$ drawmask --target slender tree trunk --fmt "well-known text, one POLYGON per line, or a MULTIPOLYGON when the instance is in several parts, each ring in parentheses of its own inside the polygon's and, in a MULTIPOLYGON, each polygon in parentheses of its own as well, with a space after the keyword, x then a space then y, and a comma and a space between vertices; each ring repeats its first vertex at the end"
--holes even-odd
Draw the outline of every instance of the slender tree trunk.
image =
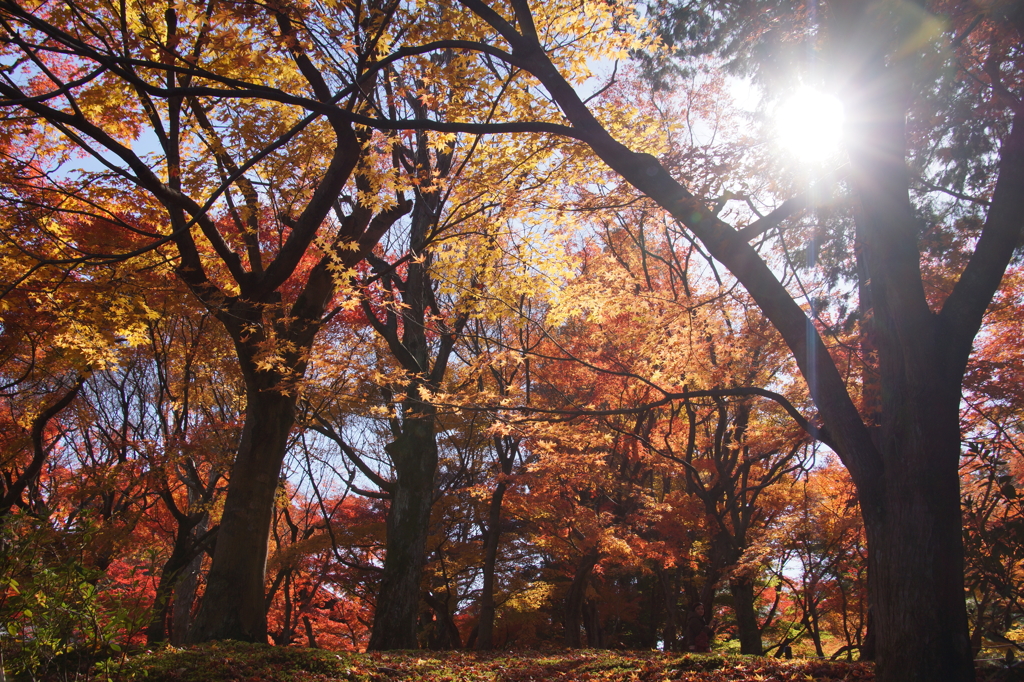
POLYGON ((730 580, 730 591, 732 596, 742 654, 756 655, 761 656, 763 652, 760 629, 758 623, 755 607, 754 585, 752 580, 744 578, 730 580))
POLYGON ((664 651, 679 651, 678 630, 679 621, 677 599, 677 588, 672 578, 664 568, 659 567, 657 571, 658 582, 665 606, 666 617, 663 633, 663 645, 664 651))
POLYGON ((232 639, 251 642, 266 642, 267 626, 264 596, 265 571, 273 510, 289 433, 295 418, 295 398, 272 388, 261 390, 247 379, 247 410, 239 450, 233 467, 204 598, 188 638, 192 643, 218 639, 232 639))
POLYGON ((424 595, 425 600, 434 613, 435 629, 429 645, 432 650, 456 650, 462 648, 461 634, 453 619, 448 603, 427 591, 424 595))
POLYGON ((507 484, 500 480, 491 496, 489 505, 483 569, 483 580, 480 598, 479 615, 476 649, 480 651, 492 650, 493 645, 493 631, 495 616, 494 585, 497 555, 500 539, 500 530, 502 503, 507 484))
POLYGON ((990 592, 986 590, 981 601, 976 607, 976 613, 974 627, 971 631, 970 641, 973 657, 979 654, 983 644, 982 639, 984 630, 985 616, 991 596, 990 592))
MULTIPOLYGON (((422 574, 438 456, 432 414, 419 419, 406 417, 401 435, 386 448, 395 466, 396 478, 387 520, 386 555, 368 650, 412 649, 417 647, 416 627, 422 574)), ((420 405, 417 410, 431 410, 430 406, 420 405)))
POLYGON ((566 597, 564 615, 565 637, 565 645, 570 648, 582 648, 581 636, 582 616, 582 610, 586 592, 587 581, 599 557, 598 551, 593 549, 581 558, 566 597))
POLYGON ((289 571, 285 577, 282 592, 284 607, 282 617, 282 626, 279 635, 274 637, 276 646, 288 646, 293 640, 293 633, 294 629, 292 623, 293 607, 291 571, 289 571))
MULTIPOLYGON (((193 525, 183 526, 179 520, 179 525, 172 551, 162 569, 154 600, 152 620, 146 630, 147 644, 153 644, 163 642, 167 637, 168 614, 171 604, 171 598, 179 579, 195 557, 195 551, 192 545, 192 535, 193 525)), ((194 524, 196 519, 192 519, 189 523, 194 524)))
POLYGON ((822 645, 820 627, 816 609, 812 607, 811 612, 805 615, 805 625, 810 636, 815 649, 815 654, 820 658, 824 658, 824 651, 822 645))
POLYGON ((645 581, 648 586, 646 605, 646 615, 641 614, 640 618, 644 620, 641 630, 643 634, 640 644, 641 648, 655 650, 659 641, 658 633, 662 630, 662 607, 664 600, 659 579, 656 572, 645 581))
MULTIPOLYGON (((185 643, 191 622, 194 603, 204 556, 204 552, 200 552, 194 556, 183 570, 182 574, 175 587, 172 612, 170 640, 173 645, 178 646, 185 643)), ((199 536, 206 532, 210 517, 205 516, 193 531, 193 536, 199 536)))
POLYGON ((307 647, 318 650, 319 646, 317 642, 311 620, 308 615, 303 615, 302 619, 307 639, 307 647))

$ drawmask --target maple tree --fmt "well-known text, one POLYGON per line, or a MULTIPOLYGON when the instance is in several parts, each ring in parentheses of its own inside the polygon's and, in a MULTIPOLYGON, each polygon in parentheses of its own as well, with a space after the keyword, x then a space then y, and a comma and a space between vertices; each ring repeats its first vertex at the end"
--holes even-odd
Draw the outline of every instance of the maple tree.
MULTIPOLYGON (((61 7, 4 4, 4 50, 15 65, 0 87, 7 116, 49 125, 47 139, 92 157, 103 170, 74 175, 46 174, 31 179, 58 196, 78 194, 86 211, 116 217, 115 223, 136 245, 76 254, 80 260, 121 260, 173 246, 176 273, 231 335, 246 388, 246 414, 202 606, 189 636, 196 640, 231 636, 259 640, 265 638, 264 568, 276 483, 294 417, 297 385, 307 365, 309 349, 336 290, 336 275, 357 263, 410 207, 400 194, 368 195, 374 177, 372 152, 363 147, 367 139, 344 114, 362 105, 378 68, 368 62, 387 25, 387 15, 340 12, 332 18, 353 42, 336 50, 303 32, 300 18, 282 9, 264 12, 211 3, 180 8, 130 7, 98 3, 61 7), (132 148, 144 131, 153 138, 160 157, 132 148), (117 202, 128 191, 137 191, 130 215, 117 202), (334 57, 355 67, 354 74, 334 69, 334 57), (352 192, 348 213, 341 207, 342 191, 352 192), (325 134, 335 141, 332 149, 319 143, 325 134), (310 53, 330 63, 317 69, 310 53)), ((59 239, 51 230, 42 239, 59 239)))
POLYGON ((488 26, 508 51, 481 42, 474 46, 480 53, 530 72, 564 116, 559 133, 584 141, 603 162, 683 224, 742 283, 787 344, 809 386, 828 443, 838 453, 857 485, 870 551, 872 609, 877 630, 880 679, 974 679, 962 590, 963 568, 958 471, 960 385, 975 336, 1019 238, 1024 164, 1024 128, 1012 125, 1019 101, 1012 92, 1019 87, 1019 16, 1001 22, 1002 5, 986 15, 939 4, 933 9, 950 15, 949 32, 926 11, 902 15, 874 10, 869 3, 836 4, 822 35, 844 83, 848 125, 851 136, 849 185, 859 207, 854 216, 855 241, 865 276, 859 289, 877 369, 878 411, 864 418, 816 327, 750 240, 808 201, 801 196, 761 222, 736 228, 718 217, 706 198, 697 197, 651 155, 628 148, 591 110, 555 60, 558 29, 550 30, 541 21, 549 10, 520 1, 501 9, 476 0, 464 0, 465 12, 488 26), (926 186, 925 194, 970 184, 988 203, 956 204, 935 222, 954 224, 958 213, 975 216, 978 240, 948 296, 932 310, 922 282, 918 219, 912 195, 913 176, 907 163, 924 158, 940 163, 937 181, 926 186), (917 142, 968 120, 994 122, 983 137, 993 154, 972 159, 962 139, 952 136, 944 159, 915 152, 917 142), (915 76, 943 86, 947 100, 935 100, 913 86, 915 76), (938 107, 943 114, 932 119, 907 118, 913 104, 938 107), (971 74, 960 86, 945 74, 971 74), (938 40, 954 41, 945 52, 938 51, 938 40), (928 69, 939 63, 949 66, 945 72, 928 69))
POLYGON ((126 641, 181 639, 197 592, 204 595, 189 639, 235 638, 374 649, 544 642, 560 631, 569 645, 678 644, 681 600, 728 603, 742 652, 761 653, 761 632, 792 622, 778 649, 805 633, 820 656, 830 635, 868 654, 867 612, 876 638, 880 679, 971 679, 971 656, 986 631, 1015 624, 1019 570, 1016 433, 1019 272, 1001 280, 1020 237, 1024 133, 1014 122, 1020 107, 1020 14, 1001 2, 977 9, 949 1, 874 11, 868 2, 828 3, 820 23, 807 8, 767 2, 636 5, 580 2, 259 4, 225 3, 164 7, 85 1, 0 4, 2 248, 3 483, 0 516, 28 538, 22 515, 55 520, 47 533, 79 533, 72 519, 90 519, 83 562, 125 615, 108 620, 126 641), (789 74, 761 48, 800 46, 828 58, 803 78, 844 84, 849 162, 804 191, 802 174, 765 151, 762 134, 730 107, 723 61, 776 96, 789 74), (805 496, 791 483, 810 437, 830 446, 848 469, 856 494, 832 467, 806 473, 805 496), (133 578, 146 562, 131 543, 153 548, 149 582, 133 578), (787 555, 800 558, 799 581, 783 569, 787 555), (972 611, 969 620, 962 593, 965 564, 972 611), (706 127, 727 142, 696 143, 706 127), (871 580, 864 605, 864 540, 871 580), (205 312, 182 303, 183 284, 205 312))
POLYGON ((789 589, 795 610, 794 619, 801 628, 795 633, 788 633, 779 646, 786 646, 805 633, 811 638, 816 655, 824 656, 823 640, 826 633, 842 638, 844 644, 832 654, 833 658, 845 652, 852 661, 853 649, 859 650, 862 658, 866 659, 865 642, 867 619, 866 586, 866 560, 862 524, 852 483, 834 458, 830 457, 825 463, 807 474, 805 479, 798 484, 797 497, 789 522, 785 524, 781 544, 788 550, 785 561, 792 559, 799 562, 801 569, 798 576, 786 575, 784 562, 777 576, 789 589))
POLYGON ((1015 267, 1008 274, 1007 283, 992 307, 986 333, 970 366, 965 384, 965 404, 962 419, 965 425, 965 455, 961 463, 966 571, 972 649, 978 653, 987 638, 1014 630, 1019 598, 1021 508, 1018 493, 1020 482, 1020 445, 1018 429, 1019 401, 1016 358, 1008 355, 1020 322, 1019 269, 1015 267))
MULTIPOLYGON (((639 248, 628 249, 621 239, 607 247, 614 257, 589 256, 581 290, 605 279, 617 283, 593 302, 589 319, 575 323, 570 334, 575 342, 561 338, 557 351, 566 356, 554 378, 546 378, 555 399, 567 401, 564 414, 597 418, 599 431, 581 438, 582 423, 569 430, 573 438, 589 444, 590 457, 604 452, 596 443, 616 438, 614 450, 633 449, 632 463, 619 465, 606 454, 601 461, 618 484, 647 480, 640 491, 624 497, 635 501, 648 497, 649 516, 659 507, 672 509, 691 537, 698 535, 707 547, 700 562, 704 585, 696 587, 692 568, 686 581, 688 598, 712 608, 719 583, 728 578, 743 653, 761 653, 760 625, 755 610, 755 581, 761 557, 769 551, 761 537, 774 525, 787 503, 779 492, 803 459, 804 435, 784 417, 757 403, 743 387, 766 385, 780 372, 778 348, 760 319, 742 306, 724 304, 731 297, 711 297, 718 304, 700 303, 697 289, 691 288, 693 298, 663 290, 663 274, 672 274, 663 264, 671 262, 651 239, 645 246, 651 262, 641 269, 639 248), (677 339, 671 346, 659 342, 664 335, 677 339), (700 388, 704 386, 729 386, 721 391, 700 388), (666 395, 679 399, 665 408, 666 395), (564 364, 583 365, 571 371, 564 364), (621 409, 622 419, 611 416, 621 409)), ((665 528, 635 531, 651 546, 642 551, 643 541, 625 540, 634 550, 657 557, 659 579, 666 592, 667 627, 664 639, 666 648, 676 647, 676 625, 681 620, 666 566, 687 564, 694 540, 670 551, 671 542, 665 528)), ((564 470, 567 454, 551 453, 552 465, 564 470)), ((619 497, 606 492, 596 498, 619 497)))
MULTIPOLYGON (((479 651, 490 651, 495 645, 495 621, 497 613, 497 572, 503 532, 507 533, 508 522, 504 511, 506 494, 517 485, 514 475, 520 473, 530 457, 522 446, 524 436, 517 429, 496 427, 490 438, 489 449, 494 455, 490 463, 491 472, 486 484, 487 502, 485 519, 480 522, 483 550, 483 559, 478 618, 475 630, 475 648, 479 651)), ((532 379, 528 354, 540 341, 532 337, 530 324, 520 324, 524 320, 530 320, 530 303, 523 299, 515 310, 517 319, 499 319, 486 326, 481 320, 473 320, 467 336, 467 353, 473 364, 483 367, 488 379, 493 382, 493 392, 501 399, 507 400, 511 395, 522 391, 523 402, 528 402, 532 379), (507 357, 508 350, 521 353, 517 360, 500 362, 498 357, 507 357), (487 363, 479 363, 482 358, 487 358, 487 363)))

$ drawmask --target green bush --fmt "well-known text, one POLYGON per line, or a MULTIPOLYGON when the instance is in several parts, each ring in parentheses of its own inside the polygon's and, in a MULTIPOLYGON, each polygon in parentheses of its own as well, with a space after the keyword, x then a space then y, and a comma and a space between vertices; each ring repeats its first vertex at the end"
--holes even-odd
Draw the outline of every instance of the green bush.
POLYGON ((115 604, 100 602, 97 585, 104 573, 86 565, 81 558, 90 532, 59 533, 38 520, 16 514, 5 517, 0 525, 0 651, 6 671, 18 679, 31 680, 51 676, 58 671, 85 670, 97 660, 117 653, 121 648, 116 640, 122 631, 126 613, 115 604))

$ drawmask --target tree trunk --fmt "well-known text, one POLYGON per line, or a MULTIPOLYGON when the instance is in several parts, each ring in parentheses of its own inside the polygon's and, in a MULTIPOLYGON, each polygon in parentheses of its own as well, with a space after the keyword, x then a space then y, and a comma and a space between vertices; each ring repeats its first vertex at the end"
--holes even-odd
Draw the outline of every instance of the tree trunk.
POLYGON ((663 623, 662 609, 664 602, 663 591, 656 570, 645 581, 648 586, 646 604, 646 616, 642 611, 638 617, 644 622, 640 630, 643 634, 638 646, 643 649, 657 650, 659 641, 663 641, 659 636, 663 623))
POLYGON ((658 583, 661 589, 666 615, 663 633, 663 651, 679 651, 678 630, 679 619, 678 615, 677 594, 678 590, 672 579, 664 568, 658 566, 657 573, 658 583))
POLYGON ((877 639, 874 621, 873 610, 869 607, 866 620, 864 638, 860 648, 860 655, 858 660, 863 661, 874 661, 876 658, 876 643, 877 639))
POLYGON ((735 579, 730 581, 730 591, 732 596, 742 654, 755 655, 759 656, 763 654, 761 635, 755 608, 754 586, 751 579, 735 579))
MULTIPOLYGON (((966 311, 933 313, 922 284, 918 218, 910 202, 906 136, 906 116, 909 79, 901 64, 885 64, 884 55, 867 53, 865 69, 854 79, 850 98, 851 130, 866 143, 850 149, 851 182, 861 204, 854 216, 871 290, 872 321, 871 332, 878 354, 881 424, 870 432, 883 469, 877 476, 856 477, 869 548, 869 598, 877 631, 877 674, 882 681, 974 680, 964 595, 961 504, 959 484, 961 383, 971 345, 984 309, 980 307, 968 333, 966 311)), ((868 460, 873 453, 848 447, 845 461, 868 460)), ((852 43, 854 49, 863 49, 859 36, 852 43)), ((956 308, 959 293, 946 301, 956 308)))
POLYGON ((429 642, 429 648, 433 650, 442 650, 447 651, 460 649, 462 645, 461 634, 453 619, 447 600, 443 600, 427 591, 423 597, 434 613, 435 629, 429 642))
POLYGON ((271 387, 261 390, 247 377, 247 409, 239 450, 232 469, 212 563, 203 600, 187 640, 191 642, 225 639, 265 643, 267 638, 266 608, 264 603, 265 571, 272 518, 287 441, 295 416, 295 398, 271 387))
POLYGON ((816 608, 812 608, 812 610, 806 614, 804 624, 815 648, 815 653, 817 657, 824 658, 825 654, 822 646, 820 626, 820 622, 816 612, 816 608))
POLYGON ((566 597, 564 614, 565 640, 565 645, 570 648, 581 648, 582 607, 585 599, 587 582, 591 572, 597 562, 599 555, 597 550, 593 549, 581 558, 566 597))
POLYGON ((476 651, 490 651, 493 646, 493 629, 495 617, 494 587, 497 552, 499 545, 502 502, 507 485, 504 481, 499 481, 491 497, 489 505, 483 569, 483 579, 480 599, 478 629, 476 644, 476 651))
MULTIPOLYGON (((400 436, 386 448, 395 466, 396 477, 387 519, 386 554, 368 650, 417 649, 416 625, 420 593, 420 587, 438 457, 432 414, 424 418, 406 418, 400 436)), ((432 411, 428 405, 418 405, 415 409, 432 411)))
MULTIPOLYGON (((205 552, 200 552, 195 555, 184 569, 174 591, 171 624, 170 640, 173 645, 179 646, 185 643, 190 626, 199 577, 205 552)), ((193 531, 194 535, 200 535, 206 532, 208 521, 207 515, 193 531)))
POLYGON ((171 598, 180 577, 194 559, 198 550, 193 547, 193 529, 198 521, 193 518, 191 522, 183 525, 180 520, 171 554, 163 566, 155 595, 152 618, 146 632, 147 644, 156 644, 166 640, 168 627, 168 614, 171 604, 171 598))
POLYGON ((318 642, 317 642, 311 620, 308 615, 303 615, 302 619, 307 639, 307 648, 318 649, 319 647, 318 642))
POLYGON ((605 647, 605 639, 603 630, 601 623, 600 613, 598 603, 594 600, 588 599, 584 601, 583 610, 583 625, 587 640, 587 647, 593 649, 600 649, 605 647))
POLYGON ((955 464, 959 455, 959 389, 943 402, 920 393, 896 398, 906 407, 886 406, 900 416, 899 423, 883 430, 886 448, 885 509, 864 514, 869 547, 870 595, 873 628, 877 628, 876 646, 878 678, 886 680, 974 680, 974 674, 963 588, 963 546, 958 472, 955 464))

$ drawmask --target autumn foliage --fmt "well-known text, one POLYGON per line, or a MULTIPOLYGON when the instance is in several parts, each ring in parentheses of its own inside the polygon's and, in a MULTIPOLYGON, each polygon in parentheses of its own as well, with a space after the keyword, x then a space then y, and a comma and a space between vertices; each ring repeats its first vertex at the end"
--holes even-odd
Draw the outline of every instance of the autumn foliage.
POLYGON ((934 2, 894 9, 836 9, 827 19, 786 3, 430 2, 115 3, 104 0, 0 2, 0 678, 141 672, 172 681, 207 658, 236 679, 272 679, 277 665, 322 679, 371 680, 473 674, 501 679, 872 680, 877 652, 881 681, 933 667, 947 648, 962 680, 976 657, 1011 669, 1024 633, 1023 274, 1018 197, 1024 196, 1022 14, 1009 3, 934 2), (848 133, 871 141, 806 164, 779 151, 770 120, 791 68, 808 82, 842 76, 850 87, 848 133), (933 566, 951 617, 908 634, 896 622, 911 579, 902 559, 933 566), (713 628, 712 653, 698 652, 694 625, 713 628), (462 651, 439 657, 379 650, 462 651), (760 92, 760 104, 739 101, 745 86, 760 92))

